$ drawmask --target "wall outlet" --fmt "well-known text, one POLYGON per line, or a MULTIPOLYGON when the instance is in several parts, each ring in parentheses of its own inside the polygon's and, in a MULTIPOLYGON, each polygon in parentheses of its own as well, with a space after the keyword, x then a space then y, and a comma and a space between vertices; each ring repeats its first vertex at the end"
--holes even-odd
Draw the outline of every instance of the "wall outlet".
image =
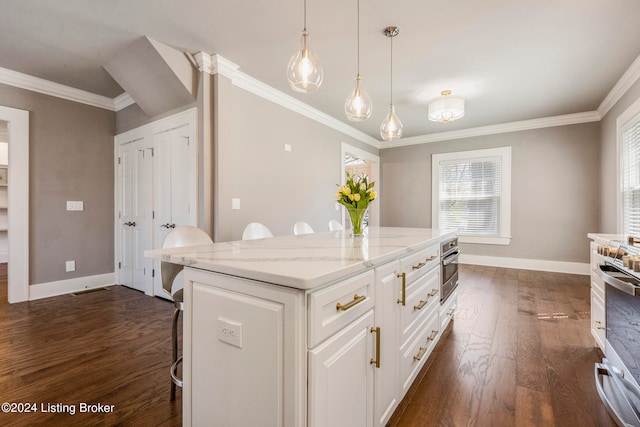
POLYGON ((232 198, 232 210, 239 210, 240 208, 240 199, 238 198, 232 198))
POLYGON ((292 146, 289 144, 284 144, 284 150, 287 152, 291 152, 292 150, 292 146))
POLYGON ((218 339, 223 342, 230 344, 239 348, 242 348, 242 331, 243 327, 242 323, 232 321, 222 318, 218 318, 218 339))
POLYGON ((75 271, 75 260, 70 260, 72 261, 66 261, 66 272, 71 272, 75 271))

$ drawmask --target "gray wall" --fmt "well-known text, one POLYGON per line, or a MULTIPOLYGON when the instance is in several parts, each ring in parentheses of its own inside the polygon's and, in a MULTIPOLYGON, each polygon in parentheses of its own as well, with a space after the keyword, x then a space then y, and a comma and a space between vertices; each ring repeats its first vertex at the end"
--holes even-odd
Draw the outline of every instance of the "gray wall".
POLYGON ((411 146, 385 149, 380 151, 382 170, 382 202, 381 224, 387 226, 431 227, 431 154, 507 146, 512 146, 512 173, 511 244, 507 246, 472 244, 461 244, 465 254, 575 262, 589 262, 587 233, 599 230, 599 176, 600 136, 599 123, 583 124, 507 133, 411 146))
POLYGON ((637 81, 604 117, 601 122, 601 153, 600 151, 602 173, 600 178, 601 198, 601 215, 599 231, 603 233, 617 233, 617 221, 616 212, 618 183, 617 178, 618 174, 617 169, 617 134, 616 123, 617 117, 621 114, 634 102, 640 98, 640 81, 637 81))
POLYGON ((217 232, 214 237, 216 241, 240 240, 245 225, 251 222, 261 222, 268 226, 275 235, 291 235, 295 221, 307 221, 316 231, 327 231, 329 219, 340 219, 341 212, 335 210, 334 194, 341 179, 341 143, 345 142, 374 153, 377 149, 305 117, 232 85, 229 79, 217 75, 215 87, 216 101, 214 108, 215 124, 217 209, 216 214, 217 232), (231 210, 231 198, 241 198, 241 210, 231 210), (292 152, 285 152, 283 144, 291 144, 292 152))
POLYGON ((113 214, 114 210, 113 138, 115 131, 115 113, 102 109, 0 84, 0 105, 30 111, 30 146, 29 245, 30 285, 80 277, 114 272, 113 256, 114 242, 113 214), (84 212, 66 212, 66 200, 84 200, 84 212), (76 260, 76 272, 65 273, 66 260, 76 260))

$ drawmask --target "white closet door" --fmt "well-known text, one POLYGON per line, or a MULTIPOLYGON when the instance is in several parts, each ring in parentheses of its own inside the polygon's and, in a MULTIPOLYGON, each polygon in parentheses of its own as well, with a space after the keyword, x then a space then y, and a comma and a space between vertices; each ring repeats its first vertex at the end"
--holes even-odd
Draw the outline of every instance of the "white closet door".
POLYGON ((149 248, 151 244, 150 222, 151 218, 151 151, 144 146, 144 140, 140 139, 121 145, 120 150, 119 178, 120 186, 119 192, 120 200, 119 230, 120 236, 120 265, 119 274, 120 284, 151 294, 151 274, 152 262, 144 257, 144 250, 149 248))
POLYGON ((167 233, 177 225, 196 225, 196 190, 197 181, 195 139, 192 123, 163 132, 154 135, 154 155, 155 231, 155 247, 160 248, 167 233))
MULTIPOLYGON (((161 248, 165 237, 174 227, 181 225, 197 225, 197 167, 195 133, 195 123, 191 122, 169 130, 153 134, 154 156, 153 163, 154 209, 155 213, 153 230, 154 236, 154 248, 161 248)), ((161 278, 159 275, 154 281, 155 296, 167 297, 162 290, 161 278)), ((182 275, 179 275, 173 283, 179 287, 182 281, 182 275)), ((156 261, 156 271, 160 271, 159 263, 156 261)))

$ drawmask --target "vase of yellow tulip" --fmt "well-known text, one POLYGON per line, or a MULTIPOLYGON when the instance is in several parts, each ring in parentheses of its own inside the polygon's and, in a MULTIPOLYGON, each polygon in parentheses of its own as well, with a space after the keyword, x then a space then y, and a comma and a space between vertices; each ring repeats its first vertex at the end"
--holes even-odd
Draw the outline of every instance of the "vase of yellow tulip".
POLYGON ((341 204, 346 208, 350 218, 352 226, 352 236, 359 236, 364 234, 363 222, 370 203, 376 198, 377 194, 373 189, 375 182, 369 183, 367 175, 355 176, 351 176, 347 171, 346 176, 346 184, 338 186, 338 190, 335 195, 337 202, 341 204))

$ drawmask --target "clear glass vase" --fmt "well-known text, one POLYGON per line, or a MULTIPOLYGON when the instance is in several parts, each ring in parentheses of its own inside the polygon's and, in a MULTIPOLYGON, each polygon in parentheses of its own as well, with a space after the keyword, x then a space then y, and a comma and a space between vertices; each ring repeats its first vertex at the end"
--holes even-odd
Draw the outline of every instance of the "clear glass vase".
POLYGON ((363 225, 364 219, 368 208, 346 208, 349 214, 350 219, 351 223, 351 230, 353 236, 360 236, 364 234, 364 229, 363 225))

